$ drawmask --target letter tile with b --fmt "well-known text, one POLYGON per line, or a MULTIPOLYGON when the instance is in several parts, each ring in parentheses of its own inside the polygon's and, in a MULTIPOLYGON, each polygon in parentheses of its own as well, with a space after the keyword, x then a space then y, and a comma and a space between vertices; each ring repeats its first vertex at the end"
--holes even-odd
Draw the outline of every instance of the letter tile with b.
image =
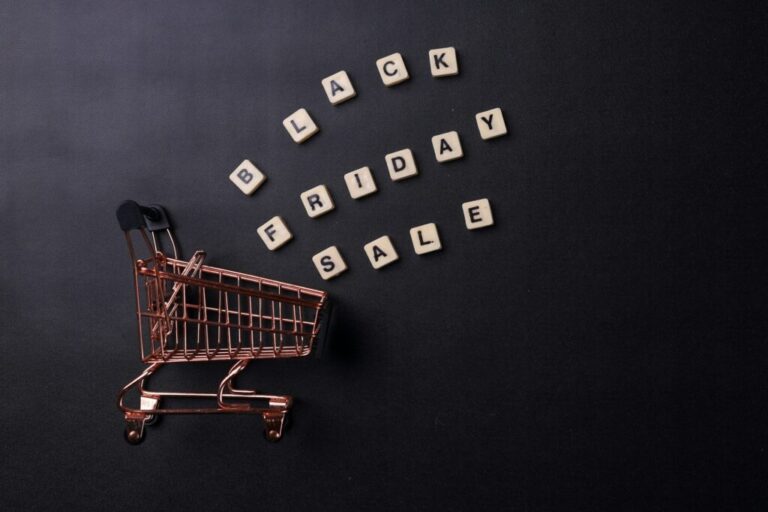
POLYGON ((266 179, 266 177, 250 160, 246 159, 229 175, 229 179, 246 195, 252 195, 261 185, 266 179))

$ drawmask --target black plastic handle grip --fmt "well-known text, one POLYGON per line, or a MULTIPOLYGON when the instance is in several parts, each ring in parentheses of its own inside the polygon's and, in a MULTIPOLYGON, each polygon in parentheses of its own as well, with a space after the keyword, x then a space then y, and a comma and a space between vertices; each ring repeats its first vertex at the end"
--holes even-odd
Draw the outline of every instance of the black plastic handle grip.
POLYGON ((123 231, 127 231, 135 229, 148 228, 152 231, 159 229, 166 229, 170 227, 165 213, 159 205, 143 206, 132 200, 126 200, 118 206, 116 214, 120 227, 123 231))

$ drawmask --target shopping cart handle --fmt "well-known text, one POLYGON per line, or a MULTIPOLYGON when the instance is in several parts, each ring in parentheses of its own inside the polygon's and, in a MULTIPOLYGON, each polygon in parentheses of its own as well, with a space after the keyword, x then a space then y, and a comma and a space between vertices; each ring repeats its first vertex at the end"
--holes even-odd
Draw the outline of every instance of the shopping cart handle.
POLYGON ((116 213, 119 224, 122 230, 125 231, 144 228, 153 231, 170 228, 170 224, 163 208, 159 205, 143 206, 131 200, 127 200, 119 205, 116 213))

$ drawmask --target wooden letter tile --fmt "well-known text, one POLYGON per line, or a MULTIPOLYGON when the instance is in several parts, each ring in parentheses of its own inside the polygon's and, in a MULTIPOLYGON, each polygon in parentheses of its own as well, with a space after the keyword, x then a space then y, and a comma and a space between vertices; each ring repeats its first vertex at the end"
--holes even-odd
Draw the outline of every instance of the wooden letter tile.
POLYGON ((441 242, 438 233, 436 224, 431 223, 418 226, 410 229, 410 235, 416 254, 421 255, 440 250, 442 249, 441 242))
POLYGON ((378 190, 374 179, 369 167, 366 166, 343 175, 350 194, 353 199, 358 199, 374 193, 378 190))
POLYGON ((476 122, 482 139, 487 140, 507 134, 507 130, 503 114, 500 108, 496 108, 476 114, 476 122))
POLYGON ((347 270, 347 266, 338 249, 336 246, 331 246, 316 254, 311 258, 318 271, 323 280, 328 280, 337 276, 347 270))
POLYGON ((301 108, 292 114, 283 121, 284 126, 292 138, 296 143, 302 143, 320 130, 314 122, 305 109, 301 108))
POLYGON ((382 80, 385 86, 390 87, 409 79, 409 74, 402 57, 400 53, 395 53, 377 60, 376 64, 382 80))
POLYGON ((281 247, 291 240, 293 236, 281 217, 275 216, 257 229, 258 234, 262 239, 269 250, 273 251, 281 247))
POLYGON ((356 96, 356 92, 346 72, 343 70, 322 80, 323 87, 330 102, 334 105, 342 103, 356 96))
POLYGON ((432 137, 432 143, 435 155, 438 162, 446 162, 458 159, 463 157, 463 152, 458 134, 455 130, 432 137))
POLYGON ((418 172, 413 155, 410 149, 403 149, 386 155, 385 158, 387 166, 390 176, 393 181, 397 181, 415 176, 418 172))
POLYGON ((246 159, 229 175, 229 179, 246 195, 252 195, 266 179, 266 176, 247 159, 246 159))
POLYGON ((494 225, 493 217, 490 204, 488 198, 485 198, 476 200, 463 203, 462 207, 464 214, 465 222, 467 229, 472 230, 494 225))
POLYGON ((308 215, 313 218, 320 216, 333 210, 335 206, 326 185, 319 185, 302 193, 300 197, 303 204, 308 215))
POLYGON ((374 269, 379 269, 396 261, 399 257, 389 237, 385 235, 375 240, 370 242, 364 246, 365 252, 374 269))
POLYGON ((445 47, 447 48, 433 49, 429 51, 430 67, 431 73, 433 77, 443 77, 457 75, 459 72, 457 57, 456 52, 454 47, 445 47))

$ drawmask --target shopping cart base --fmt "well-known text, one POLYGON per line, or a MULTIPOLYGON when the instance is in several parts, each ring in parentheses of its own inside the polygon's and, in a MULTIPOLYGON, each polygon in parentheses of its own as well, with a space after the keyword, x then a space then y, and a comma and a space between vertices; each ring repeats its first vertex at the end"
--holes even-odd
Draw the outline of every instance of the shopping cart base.
POLYGON ((259 393, 254 390, 237 389, 233 385, 233 378, 245 369, 250 361, 244 360, 235 363, 220 384, 218 393, 201 393, 147 390, 144 386, 146 379, 157 371, 164 364, 155 362, 122 389, 118 397, 118 405, 124 413, 126 423, 124 437, 129 444, 137 445, 143 441, 146 428, 156 422, 160 416, 168 414, 257 414, 261 416, 264 427, 264 438, 271 442, 276 442, 282 439, 288 423, 287 418, 293 403, 293 397, 285 395, 270 395, 259 393), (211 399, 216 401, 216 407, 161 407, 162 398, 181 399, 211 399), (136 389, 140 395, 140 409, 128 408, 124 403, 125 394, 132 389, 136 389), (264 402, 266 406, 255 406, 252 401, 264 402))

